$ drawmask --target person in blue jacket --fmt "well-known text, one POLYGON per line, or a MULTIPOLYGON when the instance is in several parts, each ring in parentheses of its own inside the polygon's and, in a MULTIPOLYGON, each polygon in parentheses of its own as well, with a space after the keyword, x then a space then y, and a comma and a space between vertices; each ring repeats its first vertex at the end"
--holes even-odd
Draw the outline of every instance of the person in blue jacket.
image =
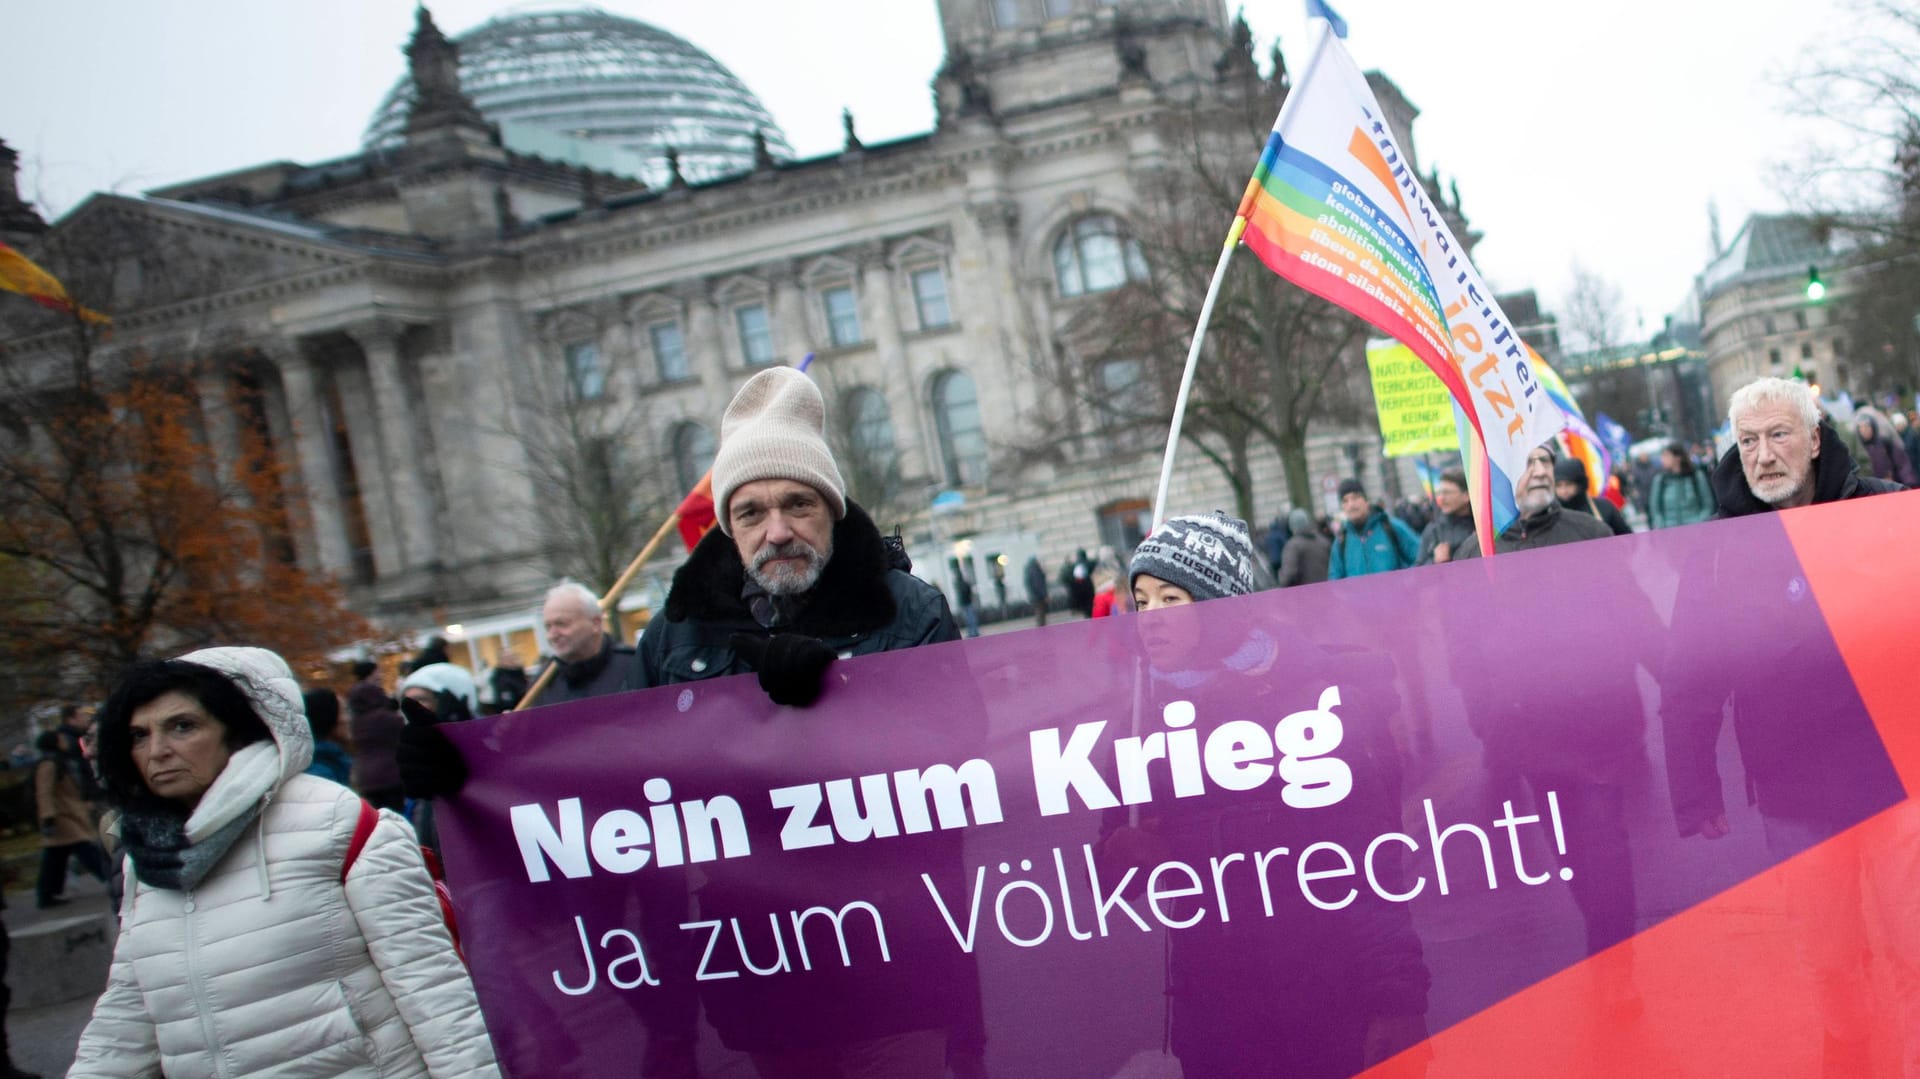
POLYGON ((1420 545, 1419 538, 1407 525, 1370 502, 1360 481, 1348 478, 1339 485, 1340 508, 1347 522, 1339 537, 1334 540, 1328 580, 1335 580, 1406 568, 1417 563, 1420 545))

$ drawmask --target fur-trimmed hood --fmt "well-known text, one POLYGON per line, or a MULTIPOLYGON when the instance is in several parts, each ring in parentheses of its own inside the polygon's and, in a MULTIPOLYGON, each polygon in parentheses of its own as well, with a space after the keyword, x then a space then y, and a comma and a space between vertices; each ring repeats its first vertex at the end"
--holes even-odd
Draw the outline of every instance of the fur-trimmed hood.
MULTIPOLYGON (((877 527, 858 505, 849 500, 845 517, 833 526, 833 551, 793 629, 815 636, 838 636, 874 630, 893 621, 898 611, 887 581, 889 557, 877 527)), ((663 614, 671 622, 752 620, 742 596, 746 573, 732 538, 712 528, 675 575, 663 614)))

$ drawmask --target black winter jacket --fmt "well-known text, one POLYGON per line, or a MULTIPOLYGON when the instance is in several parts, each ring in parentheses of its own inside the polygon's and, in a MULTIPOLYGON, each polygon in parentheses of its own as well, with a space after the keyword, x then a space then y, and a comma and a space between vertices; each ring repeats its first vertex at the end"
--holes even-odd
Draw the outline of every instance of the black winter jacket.
MULTIPOLYGON (((1599 518, 1583 513, 1567 513, 1555 499, 1537 514, 1517 520, 1495 538, 1495 554, 1504 554, 1586 540, 1611 537, 1614 533, 1599 518)), ((1468 543, 1465 550, 1456 553, 1455 560, 1481 557, 1477 543, 1468 543)))
POLYGON ((635 652, 634 647, 618 644, 609 634, 603 634, 602 647, 593 657, 574 663, 561 662, 560 668, 536 703, 546 705, 601 696, 622 691, 632 668, 635 652))
POLYGON ((1631 535, 1632 529, 1618 509, 1605 499, 1582 493, 1574 500, 1561 500, 1562 507, 1570 512, 1595 517, 1607 526, 1613 535, 1631 535))
MULTIPOLYGON (((833 527, 833 553, 794 625, 782 630, 814 637, 845 658, 958 639, 959 633, 943 593, 908 573, 890 569, 879 531, 864 511, 849 501, 846 516, 833 527)), ((732 538, 715 528, 705 536, 675 575, 664 610, 645 630, 626 683, 632 689, 694 681, 751 671, 728 640, 734 632, 770 633, 754 619, 742 595, 746 575, 732 538)))

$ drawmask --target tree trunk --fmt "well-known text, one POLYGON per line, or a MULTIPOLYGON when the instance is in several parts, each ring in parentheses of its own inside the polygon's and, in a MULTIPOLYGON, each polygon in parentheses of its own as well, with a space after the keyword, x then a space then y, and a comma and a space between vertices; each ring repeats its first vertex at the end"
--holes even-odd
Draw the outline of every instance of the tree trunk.
POLYGON ((1306 430, 1287 427, 1279 432, 1276 446, 1281 459, 1291 506, 1306 510, 1317 518, 1320 514, 1313 499, 1313 480, 1309 470, 1306 430))
POLYGON ((1229 448, 1231 467, 1228 471, 1228 477, 1234 491, 1236 516, 1248 523, 1250 529, 1256 526, 1253 486, 1249 462, 1248 437, 1244 436, 1231 441, 1229 448))

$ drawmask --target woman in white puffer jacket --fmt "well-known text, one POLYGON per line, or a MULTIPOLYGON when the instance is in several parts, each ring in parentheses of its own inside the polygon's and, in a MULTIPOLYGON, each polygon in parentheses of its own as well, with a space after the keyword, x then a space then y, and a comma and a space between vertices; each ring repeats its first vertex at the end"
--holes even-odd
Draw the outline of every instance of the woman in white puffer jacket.
POLYGON ((455 951, 412 831, 399 816, 383 811, 344 877, 363 803, 350 789, 303 772, 313 752, 299 688, 281 657, 257 648, 216 648, 134 668, 97 714, 100 770, 130 864, 110 980, 82 1036, 70 1077, 497 1077, 499 1072, 467 972, 455 951))

